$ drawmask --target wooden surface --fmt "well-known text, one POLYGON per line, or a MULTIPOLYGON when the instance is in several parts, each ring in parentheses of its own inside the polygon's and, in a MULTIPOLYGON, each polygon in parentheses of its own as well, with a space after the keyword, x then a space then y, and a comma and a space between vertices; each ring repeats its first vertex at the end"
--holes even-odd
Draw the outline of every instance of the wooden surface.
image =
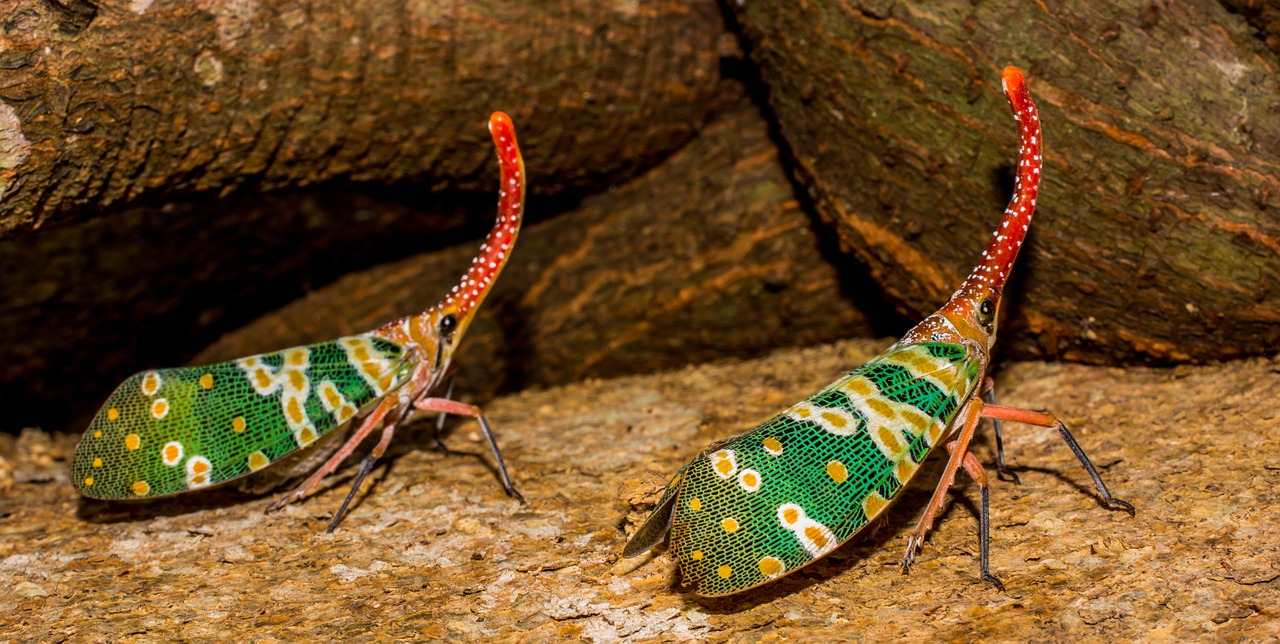
POLYGON ((0 237, 53 221, 98 216, 101 208, 198 192, 206 198, 238 189, 265 190, 338 181, 385 183, 412 180, 465 189, 489 189, 495 175, 484 124, 492 110, 508 110, 518 126, 527 156, 536 153, 542 162, 530 166, 530 183, 539 193, 587 193, 635 176, 687 142, 721 103, 721 55, 734 55, 733 39, 723 39, 723 17, 715 1, 629 0, 584 3, 568 0, 535 3, 369 0, 298 3, 289 0, 166 2, 147 0, 111 3, 0 0, 0 190, 0 237))
POLYGON ((1023 67, 1043 121, 1045 170, 1036 217, 1012 283, 1014 309, 1001 342, 1009 356, 1056 356, 1086 362, 1174 362, 1272 354, 1280 348, 1280 98, 1275 79, 1280 60, 1245 20, 1213 0, 1171 2, 1080 0, 1047 3, 954 1, 913 3, 765 0, 731 4, 801 179, 823 218, 837 223, 843 248, 864 263, 891 300, 914 320, 936 309, 974 264, 1011 193, 1017 136, 999 86, 1000 70, 1008 64, 1023 67))
MULTIPOLYGON (((0 639, 134 642, 178 639, 450 639, 507 642, 582 640, 731 641, 901 639, 1044 641, 1191 640, 1265 641, 1280 634, 1280 536, 1274 528, 1275 491, 1280 487, 1279 358, 1170 369, 1122 369, 1039 363, 1009 364, 996 376, 1003 403, 1055 410, 1070 424, 1117 496, 1137 505, 1137 518, 1101 508, 1087 476, 1054 431, 1009 425, 1005 445, 1022 484, 993 482, 993 569, 1009 588, 1003 593, 978 580, 974 487, 961 485, 908 576, 897 569, 906 538, 940 471, 940 458, 930 461, 875 538, 843 546, 815 567, 736 600, 704 604, 674 589, 673 565, 666 557, 618 560, 628 519, 643 516, 636 504, 652 497, 652 469, 666 476, 706 443, 744 430, 874 354, 884 342, 858 341, 779 352, 768 357, 514 395, 493 401, 488 410, 527 506, 508 500, 484 460, 423 450, 432 422, 421 418, 398 436, 390 457, 335 535, 322 533, 354 468, 343 469, 331 490, 275 515, 261 513, 272 497, 254 498, 218 491, 145 505, 88 503, 78 498, 65 477, 74 438, 29 432, 18 440, 0 435, 0 631, 0 639)), ((485 454, 473 425, 459 422, 447 442, 456 449, 485 454)), ((991 464, 991 441, 984 428, 979 460, 991 464)))

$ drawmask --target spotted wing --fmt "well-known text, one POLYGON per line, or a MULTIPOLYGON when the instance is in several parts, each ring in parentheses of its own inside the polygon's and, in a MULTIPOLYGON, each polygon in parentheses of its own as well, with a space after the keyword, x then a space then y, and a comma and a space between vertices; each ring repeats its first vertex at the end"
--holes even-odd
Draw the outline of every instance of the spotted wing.
POLYGON ((974 391, 979 375, 978 360, 960 345, 932 343, 897 346, 752 430, 695 459, 684 470, 671 509, 671 545, 685 579, 695 584, 698 595, 717 596, 736 593, 789 573, 821 557, 860 531, 888 505, 942 438, 958 410, 974 391))
POLYGON ((147 498, 168 495, 229 481, 263 468, 324 436, 406 381, 413 367, 403 346, 380 338, 354 336, 207 366, 155 370, 137 374, 120 385, 96 415, 77 448, 73 461, 73 483, 83 495, 101 499, 147 498))

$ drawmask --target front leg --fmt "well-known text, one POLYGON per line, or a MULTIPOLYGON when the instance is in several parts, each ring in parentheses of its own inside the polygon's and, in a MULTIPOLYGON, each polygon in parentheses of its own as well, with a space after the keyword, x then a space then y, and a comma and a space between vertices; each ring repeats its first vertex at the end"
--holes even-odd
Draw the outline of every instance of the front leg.
POLYGON ((1057 417, 1050 413, 1033 411, 991 404, 985 405, 981 412, 983 417, 1024 423, 1044 427, 1056 427, 1064 440, 1092 478, 1102 499, 1109 509, 1121 509, 1135 516, 1136 511, 1133 505, 1125 501, 1113 497, 1089 458, 1065 425, 1057 417))
POLYGON ((979 398, 971 398, 957 416, 957 420, 963 424, 957 438, 950 443, 951 455, 943 474, 923 515, 908 540, 907 550, 901 563, 902 571, 907 572, 932 525, 936 515, 944 503, 947 490, 953 485, 956 473, 963 462, 981 416, 983 404, 979 398))
POLYGON ((303 499, 315 491, 323 479, 334 471, 354 450, 373 429, 380 425, 391 411, 396 408, 396 397, 388 396, 382 399, 377 406, 364 420, 357 431, 352 434, 339 450, 332 455, 325 463, 318 468, 304 481, 288 493, 267 507, 267 512, 272 512, 280 509, 289 503, 303 499))
POLYGON ((526 504, 525 499, 516 489, 509 476, 502 455, 490 426, 481 409, 475 406, 444 398, 424 397, 412 403, 418 409, 471 417, 478 421, 493 453, 506 494, 526 504))

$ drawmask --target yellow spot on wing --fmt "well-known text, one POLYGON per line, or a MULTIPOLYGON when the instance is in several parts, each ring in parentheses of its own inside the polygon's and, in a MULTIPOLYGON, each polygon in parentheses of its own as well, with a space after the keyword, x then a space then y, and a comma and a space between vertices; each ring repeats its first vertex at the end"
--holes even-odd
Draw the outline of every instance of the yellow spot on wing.
POLYGON ((234 432, 239 433, 243 432, 246 428, 246 422, 244 418, 239 416, 232 419, 232 428, 234 432))
POLYGON ((762 575, 767 578, 771 578, 776 576, 783 572, 783 564, 778 558, 767 556, 759 560, 758 567, 762 575))
POLYGON ((881 443, 889 453, 886 456, 893 458, 902 453, 904 446, 887 426, 882 425, 877 428, 877 435, 881 443))
POLYGON ((783 451, 783 447, 780 441, 772 436, 763 440, 762 444, 766 451, 775 456, 781 455, 783 451))
POLYGON ((107 419, 110 421, 116 421, 119 417, 119 410, 113 407, 108 410, 107 415, 107 419))
POLYGON ((701 550, 696 550, 691 553, 692 559, 696 561, 701 560, 706 556, 701 550))
POLYGON ((95 430, 93 434, 94 438, 101 438, 103 434, 101 430, 95 430))
POLYGON ((881 398, 877 397, 869 397, 864 401, 867 406, 887 420, 891 420, 897 417, 897 413, 893 406, 881 398))
POLYGON ((270 464, 269 458, 261 451, 257 451, 250 454, 247 459, 248 466, 253 471, 259 470, 270 464))
POLYGON ((732 575, 732 568, 728 565, 723 565, 718 568, 717 573, 721 578, 726 579, 730 578, 732 575))
POLYGON ((887 504, 887 500, 877 493, 873 492, 864 499, 862 503, 864 511, 864 515, 869 519, 873 518, 881 512, 887 504))
POLYGON ((140 447, 141 443, 140 437, 136 434, 130 434, 125 437, 125 445, 128 450, 136 450, 140 447))
POLYGON ((290 398, 286 406, 286 411, 293 423, 300 424, 306 419, 300 403, 297 398, 290 398))
POLYGON ((94 483, 94 478, 91 476, 84 478, 84 484, 87 488, 88 487, 92 486, 94 483))
POLYGON ((208 390, 213 388, 214 382, 213 376, 209 373, 205 373, 200 377, 199 382, 202 388, 208 390))
POLYGON ((842 462, 833 460, 828 463, 825 467, 826 472, 829 477, 838 484, 848 481, 848 469, 842 462))
POLYGON ((815 544, 818 549, 822 549, 826 546, 828 539, 818 527, 812 525, 806 527, 804 531, 806 537, 815 544))
POLYGON ((169 411, 169 406, 168 401, 162 398, 154 401, 151 408, 151 412, 154 418, 161 419, 165 417, 169 411))
POLYGON ((700 511, 702 507, 702 502, 696 497, 691 499, 689 503, 689 507, 694 511, 700 511))
POLYGON ((92 462, 92 466, 96 468, 101 468, 103 465, 103 460, 99 457, 95 457, 92 462))
POLYGON ((740 528, 739 523, 733 518, 724 518, 721 523, 723 529, 728 533, 732 533, 736 532, 740 528))
POLYGON ((140 480, 134 483, 131 488, 133 493, 138 496, 144 496, 149 493, 150 487, 146 481, 140 480))

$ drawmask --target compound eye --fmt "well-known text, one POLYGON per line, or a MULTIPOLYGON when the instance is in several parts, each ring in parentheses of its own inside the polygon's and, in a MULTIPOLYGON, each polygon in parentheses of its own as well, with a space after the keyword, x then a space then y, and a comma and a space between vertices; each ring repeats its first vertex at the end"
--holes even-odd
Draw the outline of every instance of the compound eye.
POLYGON ((454 314, 450 313, 441 318, 438 324, 438 331, 442 336, 447 337, 451 335, 457 328, 457 319, 454 314))
POLYGON ((991 298, 985 298, 980 305, 980 322, 985 325, 990 323, 995 311, 995 304, 991 298))

